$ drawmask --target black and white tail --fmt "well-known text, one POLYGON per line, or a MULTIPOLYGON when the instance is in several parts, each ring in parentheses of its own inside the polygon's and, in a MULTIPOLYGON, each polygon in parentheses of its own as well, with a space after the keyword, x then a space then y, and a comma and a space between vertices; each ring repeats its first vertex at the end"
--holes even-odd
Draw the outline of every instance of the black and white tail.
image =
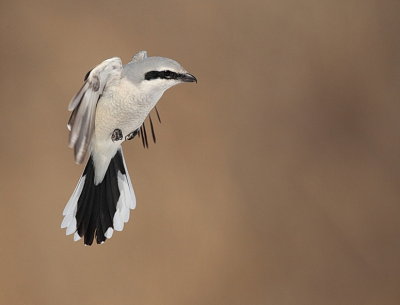
POLYGON ((122 231, 125 223, 129 220, 130 210, 135 208, 136 204, 135 196, 123 156, 120 148, 110 162, 109 166, 102 182, 97 185, 94 184, 94 169, 92 157, 90 157, 76 188, 66 206, 63 212, 64 218, 60 228, 66 228, 66 235, 74 234, 74 241, 84 238, 84 245, 92 245, 95 236, 98 244, 102 243, 107 239, 111 238, 114 230, 118 231, 122 231))

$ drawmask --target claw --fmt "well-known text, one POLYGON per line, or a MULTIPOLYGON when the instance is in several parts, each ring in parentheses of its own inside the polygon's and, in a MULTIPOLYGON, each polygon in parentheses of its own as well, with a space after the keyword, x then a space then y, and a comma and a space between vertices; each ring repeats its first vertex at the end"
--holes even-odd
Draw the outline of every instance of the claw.
POLYGON ((119 129, 115 129, 112 134, 111 138, 113 142, 122 140, 123 139, 123 135, 121 130, 119 129))
POLYGON ((125 140, 132 140, 138 133, 138 129, 128 134, 125 138, 125 140))

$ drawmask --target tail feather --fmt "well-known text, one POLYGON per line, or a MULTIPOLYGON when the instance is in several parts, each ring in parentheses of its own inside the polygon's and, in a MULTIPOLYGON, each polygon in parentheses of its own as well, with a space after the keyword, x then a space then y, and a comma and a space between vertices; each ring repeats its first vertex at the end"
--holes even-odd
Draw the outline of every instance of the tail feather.
POLYGON ((91 245, 95 237, 98 244, 102 243, 107 239, 111 238, 114 230, 120 231, 124 228, 124 223, 129 220, 130 209, 134 209, 136 204, 135 196, 123 157, 122 150, 118 150, 110 162, 106 173, 101 183, 95 185, 94 181, 95 173, 92 157, 89 158, 88 162, 75 190, 67 204, 63 212, 64 218, 61 227, 67 228, 66 235, 74 233, 74 240, 78 240, 83 237, 85 245, 91 245))

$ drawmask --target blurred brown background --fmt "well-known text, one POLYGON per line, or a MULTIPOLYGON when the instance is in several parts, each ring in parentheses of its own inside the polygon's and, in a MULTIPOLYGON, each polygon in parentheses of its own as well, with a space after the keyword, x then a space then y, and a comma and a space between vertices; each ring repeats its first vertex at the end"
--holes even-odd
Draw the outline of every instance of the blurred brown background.
POLYGON ((179 1, 2 1, 0 5, 1 61, 1 126, 0 233, 0 304, 58 304, 164 304, 273 305, 294 304, 400 304, 400 187, 399 87, 400 75, 400 1, 312 1, 179 1), (85 72, 106 58, 119 55, 126 64, 138 50, 147 50, 149 54, 175 58, 200 79, 198 84, 182 85, 167 92, 158 105, 163 123, 157 126, 158 143, 144 151, 139 141, 125 143, 124 150, 137 195, 138 205, 125 229, 101 246, 84 247, 82 242, 75 243, 60 229, 61 213, 83 169, 74 164, 71 150, 67 148, 67 104, 81 85, 85 72))

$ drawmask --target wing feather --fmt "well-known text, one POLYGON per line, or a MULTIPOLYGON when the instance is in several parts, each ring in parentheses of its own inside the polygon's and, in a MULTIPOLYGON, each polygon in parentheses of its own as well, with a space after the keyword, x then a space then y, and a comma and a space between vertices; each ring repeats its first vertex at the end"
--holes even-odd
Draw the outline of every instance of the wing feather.
POLYGON ((67 109, 72 112, 67 126, 70 131, 69 143, 69 147, 74 149, 75 162, 82 163, 88 150, 94 129, 95 114, 97 103, 108 86, 121 78, 122 66, 121 58, 115 57, 104 61, 89 72, 85 77, 85 81, 83 85, 76 95, 72 99, 67 109))
MULTIPOLYGON (((142 125, 139 128, 137 134, 140 139, 141 137, 142 143, 144 148, 148 148, 149 146, 147 135, 147 133, 145 125, 145 120, 142 125)), ((153 142, 156 143, 156 138, 154 126, 151 117, 150 112, 147 118, 149 119, 152 136, 153 142)), ((161 123, 161 119, 158 111, 156 107, 155 106, 155 110, 158 118, 159 123, 161 123)))

